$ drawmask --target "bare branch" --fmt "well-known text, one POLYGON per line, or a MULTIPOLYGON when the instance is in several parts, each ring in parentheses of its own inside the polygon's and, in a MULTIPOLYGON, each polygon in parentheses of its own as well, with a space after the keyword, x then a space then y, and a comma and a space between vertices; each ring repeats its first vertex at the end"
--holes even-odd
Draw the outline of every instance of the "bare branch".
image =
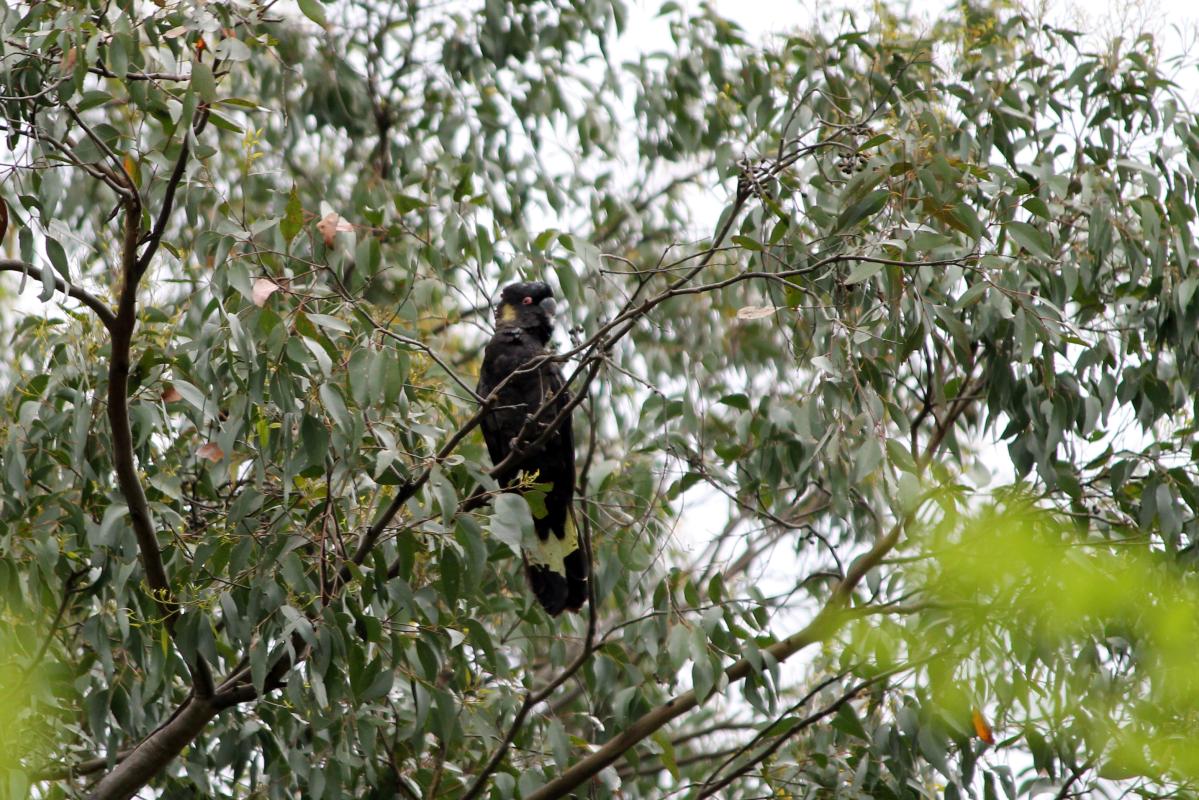
MULTIPOLYGON (((674 719, 697 707, 700 701, 693 690, 681 694, 643 715, 602 746, 529 795, 525 800, 546 800, 568 796, 586 781, 614 762, 630 749, 674 719)), ((765 652, 781 663, 812 644, 825 640, 836 632, 848 616, 845 609, 852 592, 870 569, 895 547, 907 522, 907 518, 898 522, 868 551, 851 564, 844 579, 839 582, 828 602, 808 625, 790 636, 766 648, 765 652)), ((743 658, 728 667, 724 672, 729 684, 738 682, 757 670, 753 662, 743 658)))
MULTIPOLYGON (((554 691, 568 680, 582 668, 590 658, 595 649, 595 635, 597 616, 595 606, 595 580, 588 580, 588 627, 584 646, 578 655, 557 677, 536 693, 530 692, 526 695, 505 737, 460 800, 475 800, 486 788, 488 779, 499 766, 523 724, 530 710, 537 705, 550 697, 554 691)), ((584 527, 582 541, 588 564, 593 563, 590 539, 584 527)))
MULTIPOLYGON (((192 77, 188 74, 163 72, 130 72, 121 77, 122 80, 137 81, 188 82, 192 77)), ((109 78, 117 78, 118 76, 105 67, 102 63, 98 63, 94 66, 90 67, 88 71, 94 74, 109 78)))
POLYGON ((210 701, 193 697, 186 701, 178 713, 166 724, 142 741, 120 762, 118 766, 101 780, 89 796, 89 800, 127 800, 133 796, 192 742, 216 715, 220 709, 210 701))
POLYGON ((190 131, 186 129, 180 145, 181 149, 167 184, 158 216, 152 229, 142 243, 148 245, 137 261, 136 272, 138 279, 146 271, 159 246, 172 211, 175 194, 185 172, 190 155, 190 136, 201 132, 206 124, 208 117, 207 108, 198 112, 196 120, 190 131))
MULTIPOLYGON (((85 305, 97 315, 106 328, 111 329, 115 321, 115 316, 107 305, 89 292, 56 276, 54 280, 55 289, 60 293, 77 300, 85 305)), ((0 271, 20 272, 36 279, 40 278, 40 270, 26 262, 14 259, 0 259, 0 271)))
POLYGON ((127 171, 122 160, 104 140, 100 138, 72 106, 64 105, 66 112, 85 133, 96 146, 111 161, 110 174, 123 185, 126 195, 137 195, 137 187, 132 177, 127 171))
POLYGON ((892 670, 856 684, 837 698, 834 702, 802 719, 763 750, 733 771, 726 777, 717 782, 712 782, 716 772, 705 782, 697 796, 697 800, 713 796, 734 781, 774 754, 788 741, 817 722, 835 712, 864 689, 899 670, 892 670))
POLYGON ((48 144, 62 156, 63 160, 106 184, 121 198, 127 202, 130 198, 130 193, 128 188, 117 175, 105 166, 80 160, 74 153, 70 141, 61 141, 36 128, 31 128, 27 135, 41 142, 48 144))

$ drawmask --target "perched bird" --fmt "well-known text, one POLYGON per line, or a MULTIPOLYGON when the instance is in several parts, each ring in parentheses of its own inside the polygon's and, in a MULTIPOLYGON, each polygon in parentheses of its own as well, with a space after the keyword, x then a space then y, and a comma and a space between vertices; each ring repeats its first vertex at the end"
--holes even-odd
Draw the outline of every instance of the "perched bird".
POLYGON ((540 484, 551 484, 545 498, 545 515, 533 520, 539 543, 523 551, 527 578, 534 595, 549 614, 556 616, 566 609, 577 611, 586 603, 589 565, 570 514, 575 482, 574 443, 569 412, 545 442, 537 447, 530 447, 557 418, 571 400, 559 367, 548 360, 534 367, 529 364, 545 354, 552 334, 555 304, 550 287, 542 282, 513 283, 503 289, 495 313, 495 333, 485 349, 477 392, 484 399, 502 384, 497 397, 480 422, 492 462, 498 467, 515 448, 521 455, 495 477, 503 487, 519 482, 522 472, 540 484))

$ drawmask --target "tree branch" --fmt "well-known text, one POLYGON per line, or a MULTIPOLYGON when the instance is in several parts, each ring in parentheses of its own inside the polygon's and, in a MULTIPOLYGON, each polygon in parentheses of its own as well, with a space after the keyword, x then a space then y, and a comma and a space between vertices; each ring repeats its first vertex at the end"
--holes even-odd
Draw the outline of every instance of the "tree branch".
MULTIPOLYGON (((144 270, 137 252, 141 239, 142 201, 135 189, 123 201, 125 220, 122 245, 121 284, 116 315, 111 326, 111 353, 108 371, 107 410, 112 436, 112 458, 119 488, 128 508, 149 591, 163 618, 163 623, 172 637, 181 611, 168 578, 148 502, 136 467, 128 404, 128 380, 130 371, 132 338, 137 322, 137 292, 144 270)), ((90 796, 91 800, 123 800, 132 796, 185 748, 223 707, 216 702, 213 676, 203 656, 196 652, 194 662, 185 660, 191 672, 192 693, 171 719, 139 743, 130 755, 102 780, 90 796)), ((173 185, 177 185, 187 153, 186 147, 172 174, 173 185)), ((163 207, 168 209, 173 199, 173 190, 169 184, 163 207)), ((159 221, 164 224, 165 216, 160 213, 159 221)))
POLYGON ((181 150, 168 181, 158 216, 152 229, 143 242, 147 245, 146 249, 137 260, 136 271, 138 279, 145 273, 160 244, 172 211, 176 192, 185 172, 190 155, 190 134, 197 134, 203 130, 208 118, 207 108, 198 112, 196 120, 190 131, 186 131, 181 142, 181 150))
POLYGON ((136 250, 140 225, 140 203, 130 202, 126 210, 122 279, 117 315, 111 327, 111 355, 108 373, 107 411, 113 438, 113 460, 119 488, 126 501, 139 547, 148 586, 170 629, 179 613, 165 570, 146 496, 137 474, 128 408, 127 393, 132 335, 136 325, 136 295, 138 280, 136 269, 136 250))
MULTIPOLYGON (((536 693, 530 692, 526 696, 503 740, 460 800, 475 800, 486 788, 487 780, 499 766, 532 708, 549 698, 555 690, 567 681, 583 667, 594 652, 597 615, 595 605, 595 579, 587 581, 588 593, 588 627, 584 646, 578 655, 557 677, 536 693)), ((581 540, 588 564, 593 564, 590 537, 584 525, 581 540)))
MULTIPOLYGON (((741 746, 736 748, 710 773, 708 777, 700 787, 699 797, 703 797, 713 793, 709 790, 718 775, 765 739, 769 731, 786 718, 794 714, 814 699, 817 694, 834 683, 846 677, 846 671, 831 676, 820 682, 806 693, 780 715, 763 726, 757 733, 741 746)), ((718 789, 727 785, 727 781, 721 783, 718 789)))
POLYGON ((791 729, 780 735, 767 747, 719 781, 712 784, 715 773, 706 780, 697 796, 697 800, 713 796, 731 783, 751 770, 755 766, 771 756, 788 741, 796 735, 822 719, 835 712, 865 688, 895 672, 895 670, 860 682, 845 692, 831 704, 813 713, 796 723, 791 729))
POLYGON ((112 771, 99 782, 89 796, 89 800, 127 800, 132 797, 164 767, 195 739, 220 710, 211 700, 206 700, 192 696, 170 721, 138 744, 112 771))
POLYGON ((39 666, 47 653, 65 615, 72 595, 77 591, 77 583, 88 572, 87 568, 81 568, 72 572, 68 577, 65 583, 61 600, 50 629, 29 666, 25 669, 27 675, 39 666))
POLYGON ((120 156, 118 156, 104 140, 100 138, 72 106, 64 105, 64 109, 67 113, 97 147, 110 160, 111 165, 108 171, 114 179, 123 185, 125 194, 131 198, 136 197, 138 192, 136 184, 126 168, 120 156))
MULTIPOLYGON (((102 301, 87 291, 56 276, 54 280, 55 289, 60 293, 77 300, 93 311, 105 326, 110 330, 115 322, 115 316, 109 307, 102 301)), ((15 259, 0 259, 0 271, 7 271, 23 273, 34 279, 40 279, 40 271, 29 263, 15 259)))
MULTIPOLYGON (((695 708, 701 703, 692 689, 672 699, 643 715, 598 749, 528 796, 525 800, 549 800, 568 796, 586 781, 614 762, 627 751, 674 719, 695 708)), ((863 578, 898 542, 910 516, 896 523, 870 550, 854 561, 826 604, 811 622, 799 631, 765 649, 775 661, 781 663, 810 645, 826 639, 837 631, 848 615, 845 609, 854 589, 863 578)), ((730 684, 738 682, 758 669, 748 658, 742 658, 727 668, 724 674, 730 684)))

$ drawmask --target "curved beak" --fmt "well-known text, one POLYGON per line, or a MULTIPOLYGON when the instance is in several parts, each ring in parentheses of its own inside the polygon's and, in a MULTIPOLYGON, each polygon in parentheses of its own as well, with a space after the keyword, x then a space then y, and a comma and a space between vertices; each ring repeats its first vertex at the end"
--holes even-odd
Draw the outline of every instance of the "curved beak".
POLYGON ((551 317, 555 315, 557 306, 556 301, 551 297, 545 297, 538 305, 551 317))

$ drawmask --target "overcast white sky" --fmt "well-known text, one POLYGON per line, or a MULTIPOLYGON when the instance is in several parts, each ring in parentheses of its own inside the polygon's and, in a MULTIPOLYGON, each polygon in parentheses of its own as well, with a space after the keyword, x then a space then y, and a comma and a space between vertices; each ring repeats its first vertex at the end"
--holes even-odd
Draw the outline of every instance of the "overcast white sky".
MULTIPOLYGON (((1023 0, 1029 8, 1045 8, 1049 19, 1060 25, 1102 34, 1147 29, 1159 35, 1165 34, 1171 26, 1193 27, 1199 16, 1199 4, 1192 0, 1078 0, 1023 0)), ((712 6, 725 16, 736 21, 751 34, 760 35, 783 32, 813 20, 819 8, 846 8, 865 13, 877 5, 869 0, 836 0, 821 2, 814 0, 709 0, 712 6)), ((889 3, 894 7, 908 6, 916 15, 934 18, 951 3, 940 0, 910 0, 906 3, 889 3)), ((633 6, 655 13, 663 0, 633 0, 633 6)), ((681 4, 686 7, 698 8, 698 0, 684 0, 681 4)))

